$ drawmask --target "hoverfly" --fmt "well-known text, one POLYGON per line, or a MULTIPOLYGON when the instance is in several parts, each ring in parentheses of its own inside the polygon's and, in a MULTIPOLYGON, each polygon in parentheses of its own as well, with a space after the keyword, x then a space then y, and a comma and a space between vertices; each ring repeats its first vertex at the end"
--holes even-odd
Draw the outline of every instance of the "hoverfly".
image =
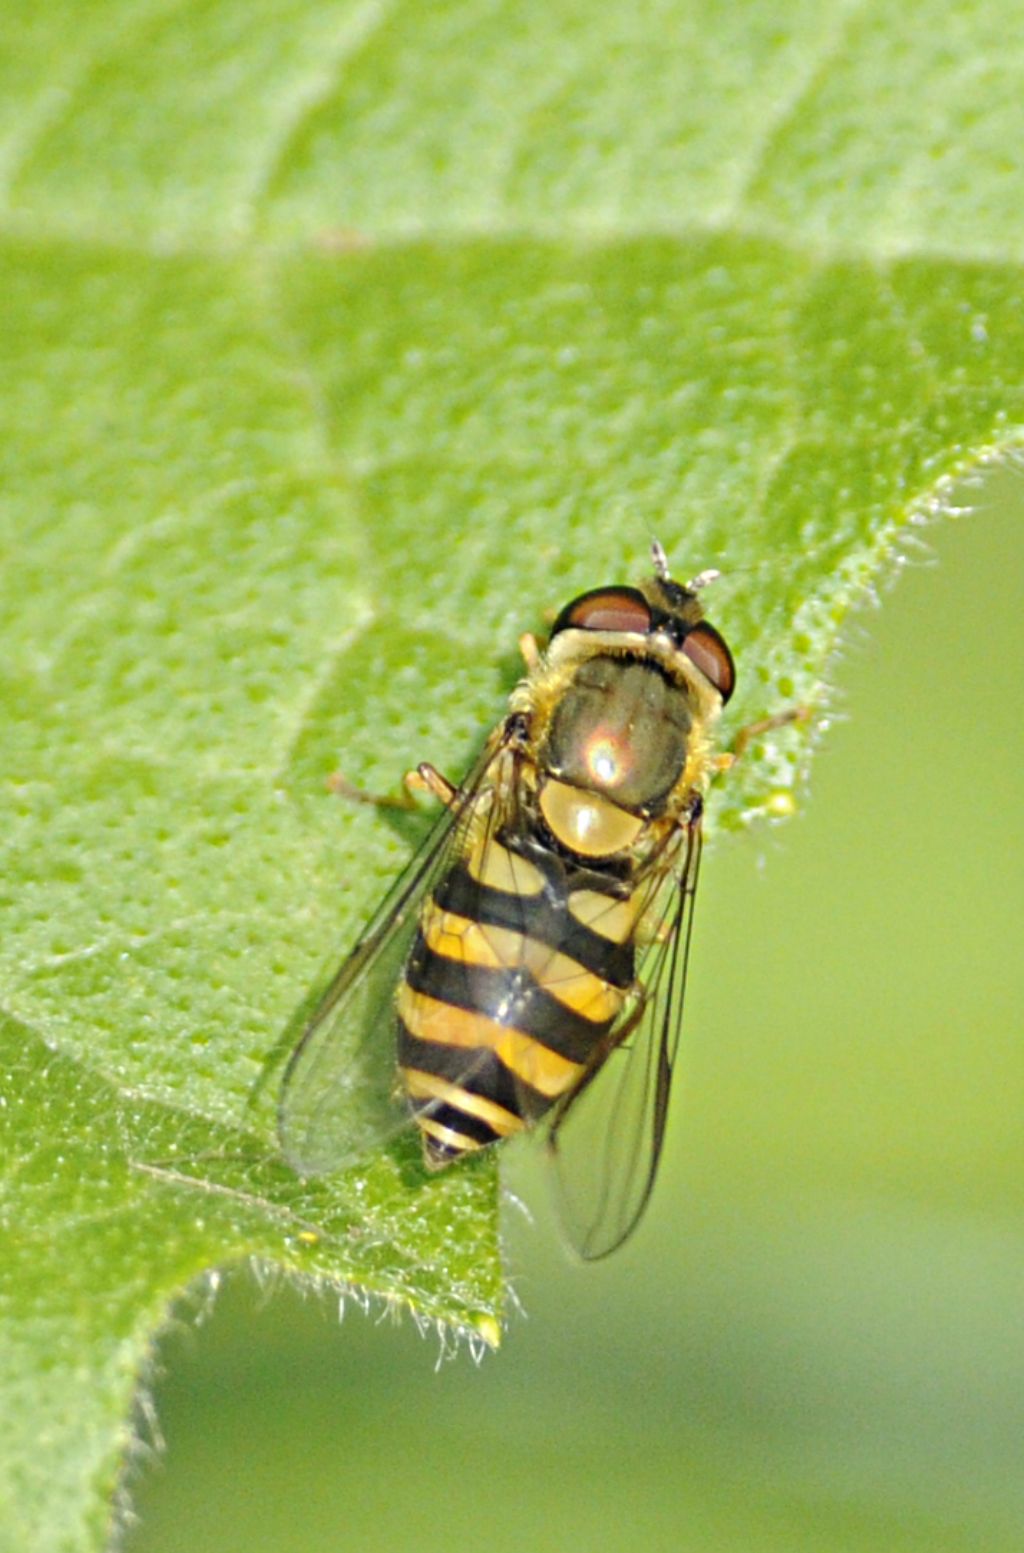
POLYGON ((402 1097, 421 1133, 425 1164, 431 1171, 541 1122, 557 1166, 567 1230, 584 1258, 602 1257, 628 1238, 650 1197, 662 1147, 681 1015, 700 854, 703 793, 717 765, 710 734, 736 679, 732 657, 721 635, 704 618, 697 591, 705 577, 685 588, 671 578, 663 550, 653 546, 654 575, 637 587, 614 585, 592 589, 571 601, 557 617, 544 653, 529 636, 521 643, 528 670, 473 768, 458 788, 424 764, 417 780, 444 801, 444 814, 330 984, 291 1058, 282 1088, 281 1133, 285 1155, 301 1174, 315 1174, 352 1162, 375 1138, 353 1115, 383 1050, 393 1078, 396 1057, 402 1097))

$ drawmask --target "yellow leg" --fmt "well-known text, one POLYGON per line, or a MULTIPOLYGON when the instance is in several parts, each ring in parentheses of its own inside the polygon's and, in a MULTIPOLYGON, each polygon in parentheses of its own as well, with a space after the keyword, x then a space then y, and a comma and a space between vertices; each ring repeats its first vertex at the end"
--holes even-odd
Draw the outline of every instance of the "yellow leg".
POLYGON ((423 762, 416 768, 405 775, 404 782, 409 793, 428 793, 436 798, 447 807, 453 807, 459 789, 428 762, 423 762))
POLYGON ((367 792, 348 781, 340 771, 333 772, 327 780, 328 789, 348 801, 409 812, 418 812, 417 794, 429 794, 449 808, 454 804, 458 789, 430 764, 423 762, 415 769, 406 773, 403 779, 403 791, 398 794, 378 794, 367 792))
POLYGON ((365 791, 349 781, 340 771, 335 771, 327 779, 328 790, 349 802, 355 802, 381 808, 392 808, 414 813, 417 807, 411 795, 407 792, 396 794, 377 794, 365 791))
POLYGON ((755 721, 738 730, 730 750, 720 753, 714 757, 714 767, 719 773, 727 770, 739 759, 754 740, 777 728, 808 721, 812 714, 811 708, 806 706, 797 706, 772 716, 755 721))
POLYGON ((532 673, 538 666, 540 659, 540 650, 536 638, 533 633, 528 633, 521 634, 518 644, 527 670, 532 673))

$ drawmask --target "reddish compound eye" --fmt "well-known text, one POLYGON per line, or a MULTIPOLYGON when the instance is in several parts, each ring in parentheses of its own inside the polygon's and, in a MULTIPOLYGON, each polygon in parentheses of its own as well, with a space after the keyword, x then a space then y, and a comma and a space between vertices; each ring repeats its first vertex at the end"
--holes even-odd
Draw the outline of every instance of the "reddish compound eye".
POLYGON ((684 637, 681 646, 683 652, 720 694, 723 704, 729 700, 735 686, 735 668, 731 654, 724 640, 715 628, 706 622, 701 622, 684 637))
POLYGON ((590 631, 648 633, 652 625, 651 609, 643 596, 638 590, 623 587, 596 589, 582 595, 564 608, 553 627, 552 635, 565 628, 576 628, 590 631))

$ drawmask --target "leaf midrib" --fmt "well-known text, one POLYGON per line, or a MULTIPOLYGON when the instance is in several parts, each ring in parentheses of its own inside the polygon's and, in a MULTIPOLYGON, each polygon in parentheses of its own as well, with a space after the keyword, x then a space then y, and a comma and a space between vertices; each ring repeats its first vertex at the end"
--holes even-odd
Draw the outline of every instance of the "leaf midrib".
POLYGON ((191 243, 156 231, 147 242, 125 230, 113 238, 110 229, 42 221, 9 213, 0 219, 0 241, 44 253, 83 252, 94 258, 136 257, 154 264, 203 261, 232 266, 248 259, 254 269, 311 257, 363 264, 376 256, 427 249, 436 254, 459 254, 492 245, 512 251, 519 245, 602 253, 643 243, 688 246, 723 241, 766 247, 791 258, 812 277, 836 265, 860 265, 876 274, 905 263, 934 263, 960 272, 1021 267, 1024 256, 982 245, 965 252, 963 244, 945 245, 938 239, 912 242, 882 239, 870 244, 806 234, 763 219, 709 219, 656 224, 625 221, 619 224, 568 220, 535 223, 529 226, 416 225, 351 233, 335 244, 330 226, 322 226, 288 242, 262 237, 231 236, 211 228, 191 243))

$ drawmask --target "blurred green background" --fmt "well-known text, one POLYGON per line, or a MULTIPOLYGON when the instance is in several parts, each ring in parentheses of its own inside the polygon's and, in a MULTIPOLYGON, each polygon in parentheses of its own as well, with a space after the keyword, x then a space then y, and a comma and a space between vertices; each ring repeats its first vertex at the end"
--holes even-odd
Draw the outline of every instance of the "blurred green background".
POLYGON ((1014 1550, 1024 1548, 1024 1040, 1022 696, 1024 475, 1008 469, 975 494, 976 515, 922 532, 934 562, 915 554, 880 611, 862 610, 833 669, 838 717, 817 760, 802 817, 781 829, 717 846, 703 872, 685 1043, 665 1165, 649 1216, 630 1244, 607 1264, 581 1268, 560 1247, 537 1158, 508 1158, 505 1180, 534 1218, 506 1202, 508 1262, 526 1317, 514 1316, 502 1351, 476 1367, 466 1352, 436 1369, 437 1338, 335 1306, 236 1272, 204 1322, 189 1304, 159 1348, 152 1394, 165 1449, 137 1452, 130 1479, 139 1520, 126 1539, 129 1552, 461 1548, 760 1550, 1014 1550))

